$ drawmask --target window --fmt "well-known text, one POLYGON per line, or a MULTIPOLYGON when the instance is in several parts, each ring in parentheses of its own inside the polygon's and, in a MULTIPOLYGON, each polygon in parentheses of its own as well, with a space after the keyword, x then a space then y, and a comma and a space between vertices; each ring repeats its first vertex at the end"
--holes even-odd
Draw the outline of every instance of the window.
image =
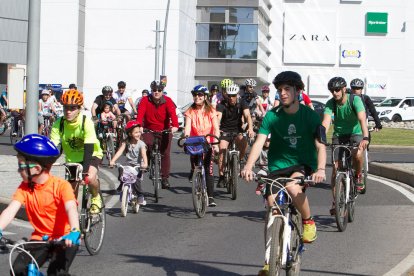
POLYGON ((254 9, 252 8, 242 8, 230 7, 229 10, 229 23, 254 23, 253 21, 254 9))
POLYGON ((224 23, 226 22, 225 17, 226 19, 226 9, 223 7, 203 7, 199 9, 199 22, 211 22, 224 23))
POLYGON ((257 59, 257 42, 248 42, 214 41, 196 41, 197 55, 198 58, 219 58, 242 59, 257 59))

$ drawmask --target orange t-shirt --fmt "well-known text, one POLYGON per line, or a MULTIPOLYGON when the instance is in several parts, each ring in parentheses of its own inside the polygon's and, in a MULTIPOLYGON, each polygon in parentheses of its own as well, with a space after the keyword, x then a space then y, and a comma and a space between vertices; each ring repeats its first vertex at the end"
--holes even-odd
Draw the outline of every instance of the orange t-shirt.
POLYGON ((72 187, 69 182, 61 178, 50 175, 49 179, 43 184, 35 184, 33 192, 30 189, 27 182, 22 182, 13 196, 13 199, 18 201, 25 206, 28 218, 34 229, 31 239, 36 240, 42 240, 43 235, 48 235, 50 239, 57 239, 71 231, 64 203, 71 200, 76 200, 72 187))
MULTIPOLYGON (((217 113, 214 109, 210 112, 204 112, 204 110, 198 110, 196 109, 190 108, 185 112, 185 116, 190 118, 191 120, 191 127, 190 136, 203 136, 209 134, 214 134, 213 118, 217 117, 217 113)), ((213 139, 215 138, 210 138, 213 139)))

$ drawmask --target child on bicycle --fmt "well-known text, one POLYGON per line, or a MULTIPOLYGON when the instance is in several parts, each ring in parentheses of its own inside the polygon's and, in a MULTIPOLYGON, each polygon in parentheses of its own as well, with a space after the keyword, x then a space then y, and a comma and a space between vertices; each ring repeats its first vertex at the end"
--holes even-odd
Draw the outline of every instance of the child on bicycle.
MULTIPOLYGON (((129 121, 126 126, 127 139, 122 142, 120 146, 110 163, 110 166, 114 166, 116 162, 122 154, 125 154, 127 161, 127 165, 132 167, 139 166, 143 169, 148 168, 148 161, 146 153, 146 145, 141 139, 141 133, 139 125, 136 121, 129 121)), ((136 183, 135 182, 134 189, 138 197, 138 203, 141 205, 146 205, 141 184, 142 180, 142 172, 139 172, 136 183)), ((118 192, 121 192, 122 186, 121 182, 117 189, 118 192)), ((122 174, 121 170, 119 172, 119 178, 122 174)))
MULTIPOLYGON (((34 229, 30 241, 43 241, 47 236, 49 240, 60 239, 65 240, 65 247, 55 247, 51 249, 45 244, 28 244, 24 247, 36 260, 41 267, 45 262, 48 254, 52 254, 48 269, 48 275, 67 275, 69 268, 75 257, 80 241, 79 223, 76 200, 70 183, 49 173, 52 165, 60 155, 60 151, 47 137, 36 134, 28 134, 13 147, 17 152, 18 170, 23 180, 14 195, 12 201, 0 216, 0 239, 2 235, 2 230, 13 220, 21 206, 25 206, 28 219, 34 229)), ((27 265, 33 260, 26 253, 22 252, 17 255, 13 265, 14 275, 27 275, 27 265)))
POLYGON ((113 106, 111 102, 110 103, 109 101, 105 103, 103 107, 103 111, 100 115, 100 119, 101 127, 99 131, 99 136, 101 139, 101 134, 104 132, 103 129, 105 126, 109 126, 111 123, 114 130, 117 126, 116 115, 113 114, 112 109, 113 111, 113 106))

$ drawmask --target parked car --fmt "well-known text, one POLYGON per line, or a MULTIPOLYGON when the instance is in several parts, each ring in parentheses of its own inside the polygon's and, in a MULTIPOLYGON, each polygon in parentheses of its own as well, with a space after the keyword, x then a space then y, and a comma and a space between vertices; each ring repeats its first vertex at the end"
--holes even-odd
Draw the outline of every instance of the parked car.
POLYGON ((387 99, 382 102, 376 107, 377 113, 380 119, 380 120, 398 122, 410 120, 414 120, 414 97, 406 97, 402 98, 391 98, 387 99))

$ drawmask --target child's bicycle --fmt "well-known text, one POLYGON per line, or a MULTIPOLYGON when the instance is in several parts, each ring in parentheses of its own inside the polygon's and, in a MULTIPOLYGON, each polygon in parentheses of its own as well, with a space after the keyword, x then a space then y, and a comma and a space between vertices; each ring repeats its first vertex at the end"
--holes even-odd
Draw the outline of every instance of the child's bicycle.
MULTIPOLYGON (((57 241, 59 240, 32 241, 22 240, 17 242, 3 237, 0 240, 0 252, 9 253, 9 261, 10 271, 11 275, 16 275, 13 266, 13 254, 15 250, 25 253, 31 259, 31 263, 28 264, 27 269, 27 276, 42 276, 46 275, 39 270, 47 260, 45 257, 42 262, 38 263, 35 258, 30 253, 25 246, 30 245, 39 244, 37 245, 44 244, 47 248, 49 253, 47 257, 49 260, 55 255, 54 251, 58 250, 66 245, 64 240, 57 241)), ((44 237, 47 238, 47 236, 44 237)))
MULTIPOLYGON (((121 215, 125 218, 128 212, 128 207, 131 206, 134 213, 139 213, 140 205, 138 201, 138 197, 133 187, 139 177, 142 179, 142 174, 144 173, 140 170, 140 166, 124 166, 118 163, 116 165, 119 169, 119 179, 122 185, 122 191, 120 195, 121 207, 121 215)), ((146 204, 141 204, 144 205, 146 204)))

